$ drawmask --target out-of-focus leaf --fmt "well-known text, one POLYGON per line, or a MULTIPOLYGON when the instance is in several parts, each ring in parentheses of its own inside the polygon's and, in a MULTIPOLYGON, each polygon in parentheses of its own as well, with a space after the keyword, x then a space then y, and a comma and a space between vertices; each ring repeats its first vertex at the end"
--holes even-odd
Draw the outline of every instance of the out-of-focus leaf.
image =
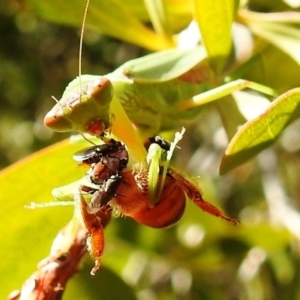
POLYGON ((299 42, 300 36, 300 31, 299 27, 293 26, 292 23, 299 24, 300 22, 300 14, 295 12, 289 13, 275 13, 270 15, 261 13, 254 13, 246 11, 242 11, 239 15, 242 19, 242 21, 246 23, 251 31, 262 38, 266 40, 286 53, 292 57, 300 65, 300 46, 299 42))
POLYGON ((266 22, 270 22, 290 24, 292 23, 295 24, 300 24, 300 14, 299 12, 291 11, 275 13, 261 13, 241 9, 238 13, 238 17, 247 22, 253 22, 259 23, 266 22))
POLYGON ((30 274, 36 270, 37 263, 46 256, 49 252, 52 241, 60 229, 64 227, 71 218, 73 214, 73 206, 68 207, 48 208, 31 210, 23 207, 32 201, 39 202, 46 202, 54 200, 51 195, 51 190, 55 187, 68 183, 83 176, 86 170, 78 167, 72 159, 72 154, 77 151, 86 146, 87 142, 83 141, 72 144, 68 141, 64 141, 48 148, 44 149, 0 172, 0 184, 1 188, 0 201, 1 205, 0 216, 1 220, 0 227, 2 244, 1 242, 0 255, 2 259, 0 270, 1 281, 0 290, 0 294, 4 299, 12 290, 20 288, 24 281, 30 274))
POLYGON ((265 223, 249 224, 246 223, 240 227, 242 227, 238 234, 242 240, 246 241, 252 247, 260 247, 264 249, 269 254, 275 254, 281 251, 283 251, 286 247, 293 239, 292 235, 287 231, 280 228, 272 228, 269 224, 265 223))
MULTIPOLYGON (((236 101, 239 110, 243 116, 247 121, 251 120, 255 118, 264 112, 270 105, 270 100, 259 94, 255 93, 251 93, 244 91, 236 91, 233 96, 236 101)), ((246 123, 245 122, 245 121, 241 123, 242 124, 246 123)))
MULTIPOLYGON (((112 1, 91 1, 90 4, 86 21, 87 26, 110 36, 124 40, 152 50, 157 50, 169 48, 175 45, 163 36, 156 34, 145 26, 143 24, 127 7, 124 3, 118 0, 114 0, 112 1)), ((72 1, 48 0, 43 1, 29 0, 30 3, 35 12, 40 16, 51 21, 81 27, 83 18, 84 9, 86 2, 79 0, 72 1)))
POLYGON ((119 276, 109 269, 102 265, 95 277, 90 276, 90 271, 93 265, 89 265, 84 267, 78 275, 71 279, 69 283, 63 298, 65 300, 81 299, 90 300, 102 299, 109 300, 120 299, 120 295, 122 298, 122 300, 135 300, 136 298, 132 290, 119 276))
POLYGON ((268 147, 279 137, 282 132, 291 122, 300 117, 300 88, 291 90, 277 98, 266 111, 265 113, 243 125, 230 142, 222 159, 220 170, 220 174, 224 174, 241 164, 252 158, 261 151, 268 147))
POLYGON ((225 0, 221 1, 215 0, 211 1, 201 0, 193 0, 195 19, 197 22, 200 29, 203 41, 208 54, 212 61, 216 71, 219 73, 223 68, 227 58, 231 52, 232 44, 232 33, 231 29, 234 18, 235 8, 235 0, 225 0))
POLYGON ((232 96, 229 96, 225 97, 220 101, 216 101, 215 104, 216 108, 217 108, 219 113, 222 120, 223 125, 229 140, 233 137, 236 132, 236 128, 242 124, 245 123, 246 119, 244 117, 240 112, 237 105, 232 96))
MULTIPOLYGON (((184 28, 191 22, 192 18, 191 8, 190 1, 184 0, 163 0, 166 11, 169 26, 172 32, 176 33, 184 28)), ((144 22, 150 22, 150 17, 143 0, 127 0, 126 3, 126 7, 140 20, 144 22)))
POLYGON ((256 25, 251 26, 251 29, 255 34, 260 36, 268 41, 289 55, 300 65, 300 46, 299 42, 300 36, 300 31, 290 26, 280 24, 276 24, 268 24, 271 26, 254 26, 256 25))
POLYGON ((166 8, 166 4, 164 0, 144 0, 144 2, 147 8, 148 13, 155 31, 161 35, 166 37, 166 39, 170 39, 170 42, 172 42, 172 37, 171 32, 169 26, 168 18, 166 8))

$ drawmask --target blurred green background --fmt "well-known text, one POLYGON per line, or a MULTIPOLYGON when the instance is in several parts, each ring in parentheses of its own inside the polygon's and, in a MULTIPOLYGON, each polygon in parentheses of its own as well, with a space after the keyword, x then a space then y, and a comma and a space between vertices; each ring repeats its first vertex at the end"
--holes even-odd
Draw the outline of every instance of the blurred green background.
MULTIPOLYGON (((106 230, 106 247, 101 272, 94 280, 89 274, 92 262, 88 257, 84 269, 70 282, 64 299, 138 299, 142 300, 171 299, 189 300, 194 299, 300 299, 300 216, 299 212, 300 204, 300 122, 296 121, 286 130, 275 145, 261 153, 254 159, 222 177, 218 175, 218 170, 227 139, 220 117, 212 107, 206 110, 187 131, 176 155, 175 166, 198 178, 206 200, 224 208, 227 214, 240 220, 242 225, 234 227, 199 211, 192 203, 188 203, 186 212, 179 224, 169 229, 157 230, 144 227, 127 218, 114 219, 106 230)), ((30 5, 35 1, 0 1, 0 167, 4 168, 34 152, 69 136, 68 134, 55 133, 43 126, 43 117, 54 104, 53 96, 59 99, 65 87, 78 73, 79 29, 55 24, 39 18, 30 5)), ((31 211, 24 209, 23 205, 31 201, 52 201, 51 189, 81 177, 85 173, 71 159, 72 152, 83 146, 73 146, 58 148, 48 155, 39 153, 19 169, 9 169, 2 180, 1 203, 1 254, 0 273, 3 281, 0 287, 0 296, 4 299, 12 289, 19 289, 23 281, 34 271, 38 261, 47 255, 52 240, 59 229, 63 227, 72 215, 72 208, 54 208, 31 211)), ((82 62, 83 73, 106 74, 127 60, 143 55, 149 51, 97 32, 89 30, 85 32, 82 62)), ((277 88, 280 93, 300 85, 300 67, 290 56, 268 44, 244 76, 277 88)), ((281 12, 292 9, 286 2, 278 1, 250 1, 247 6, 259 12, 281 12)), ((299 24, 292 27, 299 33, 299 24)), ((78 9, 78 14, 82 15, 82 10, 78 9)))

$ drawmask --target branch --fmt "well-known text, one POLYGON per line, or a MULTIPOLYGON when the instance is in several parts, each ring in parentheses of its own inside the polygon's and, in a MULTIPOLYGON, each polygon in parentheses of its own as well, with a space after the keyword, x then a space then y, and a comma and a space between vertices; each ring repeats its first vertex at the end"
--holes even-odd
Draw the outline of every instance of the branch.
MULTIPOLYGON (((43 259, 37 266, 37 271, 30 276, 24 283, 20 291, 13 291, 7 299, 11 300, 61 300, 68 280, 78 271, 80 262, 87 250, 86 245, 87 232, 85 228, 78 223, 77 219, 73 218, 57 235, 53 241, 49 256, 43 259)), ((106 215, 102 220, 104 226, 106 226, 109 220, 109 216, 106 215)))

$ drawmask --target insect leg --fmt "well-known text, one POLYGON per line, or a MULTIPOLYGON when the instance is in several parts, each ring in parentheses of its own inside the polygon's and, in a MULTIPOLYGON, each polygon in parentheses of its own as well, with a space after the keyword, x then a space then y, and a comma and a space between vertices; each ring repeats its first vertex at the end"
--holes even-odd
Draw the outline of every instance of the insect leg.
POLYGON ((188 197, 189 198, 200 208, 204 211, 210 214, 223 219, 235 225, 236 225, 240 222, 238 220, 228 217, 219 209, 213 205, 203 199, 200 190, 193 184, 187 180, 181 175, 176 172, 172 169, 170 167, 169 171, 169 175, 170 173, 177 181, 177 182, 185 192, 188 197))
POLYGON ((76 195, 75 199, 77 214, 79 218, 88 232, 87 245, 88 250, 90 254, 95 260, 95 264, 91 272, 92 275, 95 275, 100 266, 101 258, 103 253, 104 245, 104 235, 102 221, 98 215, 94 214, 90 214, 88 211, 88 205, 82 194, 81 195, 81 189, 77 195, 76 195))

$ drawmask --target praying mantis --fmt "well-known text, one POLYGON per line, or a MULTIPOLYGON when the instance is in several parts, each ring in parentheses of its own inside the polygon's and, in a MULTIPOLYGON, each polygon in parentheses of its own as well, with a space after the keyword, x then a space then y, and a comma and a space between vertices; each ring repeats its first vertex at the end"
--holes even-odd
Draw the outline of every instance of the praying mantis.
MULTIPOLYGON (((138 160, 145 160, 146 153, 141 142, 152 136, 156 135, 163 131, 173 130, 179 130, 181 126, 195 117, 202 111, 204 104, 214 101, 241 89, 250 88, 269 95, 275 95, 273 90, 260 84, 241 79, 224 83, 222 76, 218 76, 214 69, 210 58, 203 44, 186 50, 175 48, 161 51, 139 58, 128 61, 111 73, 104 75, 81 75, 81 50, 79 57, 79 76, 70 82, 60 99, 44 118, 44 124, 54 130, 64 132, 75 131, 100 136, 103 132, 108 130, 114 135, 124 142, 138 160)), ((87 10, 90 2, 87 2, 84 18, 88 17, 87 10)), ((83 29, 80 44, 82 49, 83 29)))
POLYGON ((75 131, 100 136, 105 130, 109 130, 121 140, 125 142, 130 149, 139 149, 134 153, 142 153, 137 157, 141 159, 145 154, 138 141, 137 131, 142 141, 163 131, 178 129, 184 121, 190 120, 198 114, 203 109, 203 105, 244 88, 251 88, 270 95, 275 94, 270 88, 253 82, 240 79, 211 89, 215 79, 209 65, 208 57, 203 46, 198 46, 189 50, 171 49, 152 54, 127 62, 111 73, 103 76, 91 75, 82 75, 73 80, 67 87, 59 101, 46 115, 44 121, 46 126, 56 131, 67 132, 75 131), (132 123, 136 130, 132 130, 132 123))

